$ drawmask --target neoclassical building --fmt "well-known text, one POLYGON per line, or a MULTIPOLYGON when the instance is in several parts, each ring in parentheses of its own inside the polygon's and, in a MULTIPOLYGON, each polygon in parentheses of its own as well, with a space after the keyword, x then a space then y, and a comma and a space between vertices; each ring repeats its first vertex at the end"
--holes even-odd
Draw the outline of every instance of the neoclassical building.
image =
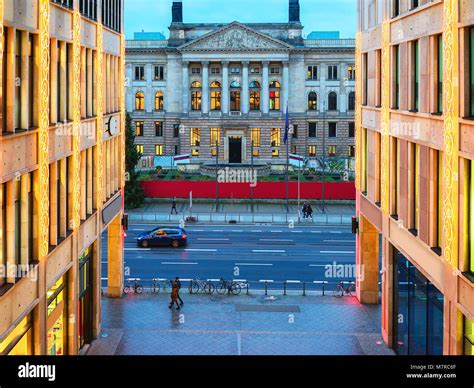
MULTIPOLYGON (((126 41, 127 110, 131 115, 137 134, 136 145, 146 155, 167 156, 189 154, 193 162, 214 162, 218 149, 220 162, 249 164, 253 152, 255 162, 280 164, 286 161, 286 147, 284 143, 285 120, 287 105, 293 132, 289 153, 312 157, 325 156, 354 157, 355 61, 354 57, 355 43, 354 39, 339 39, 339 34, 323 34, 324 39, 304 39, 298 0, 289 0, 289 20, 285 23, 267 24, 263 23, 245 24, 234 22, 227 24, 189 24, 183 22, 183 5, 181 1, 173 2, 173 16, 168 41, 141 33, 137 39, 126 41)), ((318 33, 309 36, 319 38, 318 33)))

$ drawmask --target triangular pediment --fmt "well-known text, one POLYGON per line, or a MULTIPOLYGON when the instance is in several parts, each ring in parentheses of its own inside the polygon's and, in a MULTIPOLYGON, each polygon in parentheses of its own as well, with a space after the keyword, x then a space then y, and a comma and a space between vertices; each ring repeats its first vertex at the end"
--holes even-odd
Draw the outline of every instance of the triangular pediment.
POLYGON ((286 43, 262 33, 254 30, 249 27, 237 22, 234 22, 222 28, 207 34, 197 39, 182 45, 179 49, 183 51, 267 51, 283 50, 286 51, 290 50, 294 47, 286 43))

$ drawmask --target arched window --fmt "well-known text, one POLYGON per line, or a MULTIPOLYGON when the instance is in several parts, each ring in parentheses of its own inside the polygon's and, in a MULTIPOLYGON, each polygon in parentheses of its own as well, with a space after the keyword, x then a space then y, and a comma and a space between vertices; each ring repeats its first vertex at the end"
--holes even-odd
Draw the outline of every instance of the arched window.
POLYGON ((201 110, 202 98, 201 82, 195 81, 191 83, 191 108, 193 111, 197 111, 201 110))
POLYGON ((162 111, 164 108, 164 96, 163 92, 159 91, 155 94, 155 110, 160 111, 162 111))
POLYGON ((219 82, 215 81, 210 84, 211 92, 211 110, 216 111, 220 111, 221 109, 221 93, 222 95, 221 89, 221 85, 219 82))
POLYGON ((308 96, 308 110, 312 111, 316 111, 317 109, 317 96, 316 92, 310 92, 308 96))
POLYGON ((260 87, 261 89, 260 83, 256 81, 252 81, 249 86, 250 91, 249 92, 250 106, 250 110, 253 111, 259 111, 260 109, 260 87))
POLYGON ((355 92, 350 92, 348 98, 348 110, 350 111, 354 111, 355 109, 355 92))
POLYGON ((145 110, 145 94, 142 92, 137 92, 135 98, 135 110, 145 110))
POLYGON ((230 91, 230 110, 235 112, 239 112, 241 109, 241 91, 240 93, 241 84, 237 81, 233 81, 230 85, 231 90, 230 91))
POLYGON ((328 110, 333 111, 337 110, 337 96, 336 92, 330 92, 328 98, 328 110))
POLYGON ((274 111, 279 110, 280 110, 280 98, 281 94, 280 89, 281 85, 278 81, 274 81, 270 83, 270 89, 269 93, 270 99, 270 110, 274 111))

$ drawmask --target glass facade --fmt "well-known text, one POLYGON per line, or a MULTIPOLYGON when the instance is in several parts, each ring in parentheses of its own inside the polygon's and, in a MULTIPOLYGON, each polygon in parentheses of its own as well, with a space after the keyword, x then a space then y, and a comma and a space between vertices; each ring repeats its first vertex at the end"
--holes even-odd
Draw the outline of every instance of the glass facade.
POLYGON ((33 338, 32 317, 29 313, 20 323, 4 340, 0 342, 0 356, 6 355, 17 356, 21 356, 34 355, 33 346, 33 338))
POLYGON ((93 258, 92 247, 90 247, 82 254, 79 260, 79 317, 78 315, 79 345, 81 350, 86 344, 90 344, 92 340, 92 301, 93 297, 92 282, 92 270, 93 258))
POLYGON ((444 295, 432 284, 425 277, 412 263, 399 252, 395 252, 394 261, 394 337, 395 351, 400 355, 443 355, 443 319, 444 295))
POLYGON ((474 355, 474 320, 471 320, 466 317, 464 319, 464 355, 474 355))
POLYGON ((55 356, 66 355, 67 325, 67 310, 66 305, 67 301, 66 284, 65 277, 62 277, 48 292, 48 355, 55 356))

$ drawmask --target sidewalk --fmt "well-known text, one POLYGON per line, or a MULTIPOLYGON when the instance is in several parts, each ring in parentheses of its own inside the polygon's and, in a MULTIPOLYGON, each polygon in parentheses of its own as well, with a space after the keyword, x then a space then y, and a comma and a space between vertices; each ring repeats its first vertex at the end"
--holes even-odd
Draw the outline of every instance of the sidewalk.
POLYGON ((168 309, 169 296, 145 293, 141 295, 130 295, 121 300, 103 298, 103 320, 101 337, 90 347, 88 355, 394 355, 383 342, 380 333, 381 311, 380 306, 363 306, 353 297, 342 298, 311 296, 276 296, 276 300, 271 300, 263 295, 233 296, 182 295, 186 305, 179 311, 168 309))
POLYGON ((251 203, 220 203, 217 212, 215 203, 195 203, 191 210, 188 202, 184 203, 178 203, 178 215, 170 215, 171 207, 171 203, 146 203, 142 208, 133 210, 128 212, 130 222, 148 223, 171 222, 175 223, 189 216, 197 217, 197 223, 227 223, 234 221, 240 224, 270 223, 273 224, 286 224, 290 222, 299 223, 305 225, 350 225, 352 221, 352 217, 355 213, 355 207, 351 205, 338 205, 330 204, 325 206, 324 213, 321 206, 317 205, 313 205, 314 214, 312 219, 303 220, 298 214, 298 206, 294 204, 290 205, 289 213, 287 213, 285 204, 266 204, 256 203, 252 214, 251 203))

